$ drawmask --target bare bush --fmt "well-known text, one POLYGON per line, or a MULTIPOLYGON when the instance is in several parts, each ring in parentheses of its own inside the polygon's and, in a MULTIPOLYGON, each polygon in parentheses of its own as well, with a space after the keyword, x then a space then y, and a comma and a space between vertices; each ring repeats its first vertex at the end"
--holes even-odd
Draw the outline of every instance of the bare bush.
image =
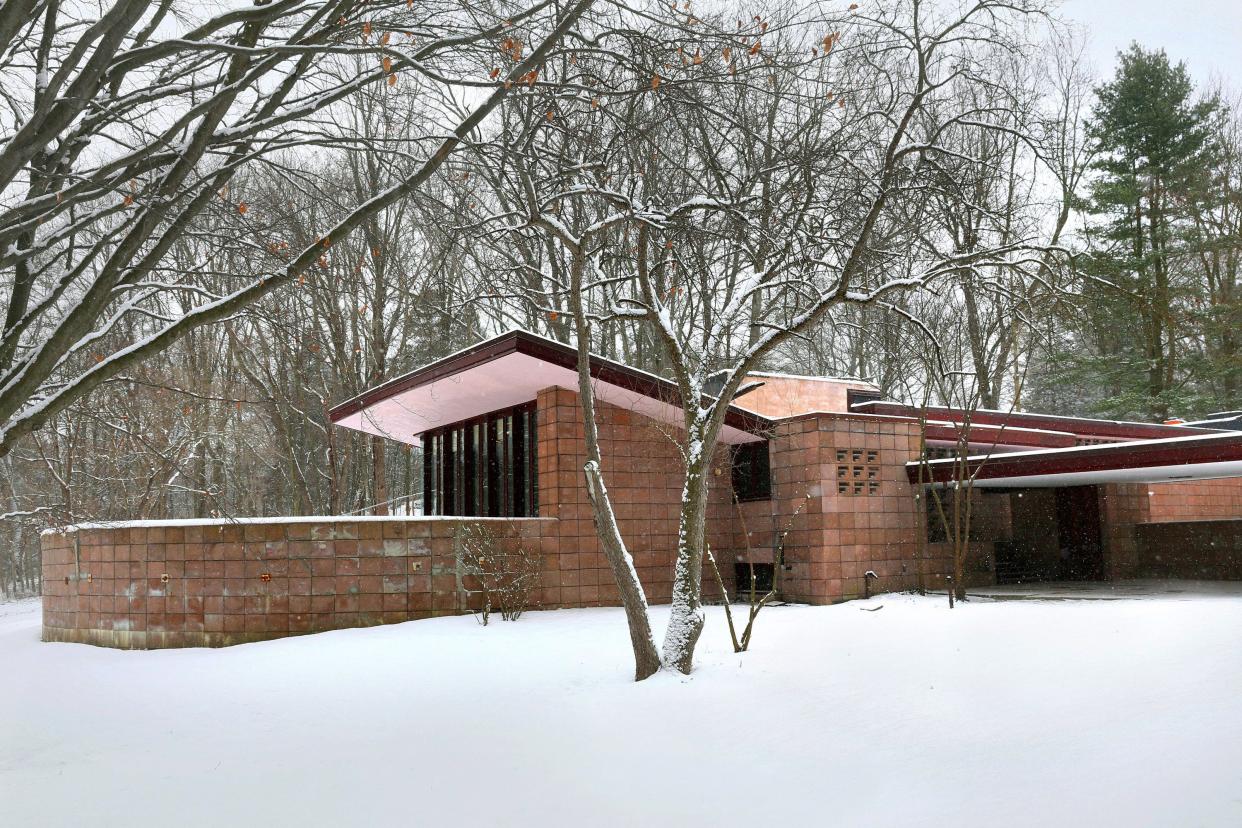
POLYGON ((722 575, 710 547, 706 548, 706 557, 721 592, 729 632, 735 654, 748 651, 753 633, 755 620, 762 609, 774 600, 779 600, 783 562, 784 539, 792 529, 794 520, 804 510, 812 496, 807 493, 794 511, 776 532, 774 548, 772 581, 767 590, 761 593, 757 588, 758 581, 750 539, 750 535, 740 503, 734 497, 734 506, 741 524, 746 546, 746 561, 749 571, 748 585, 739 582, 735 597, 747 596, 749 610, 746 624, 739 638, 732 610, 732 601, 722 575))
POLYGON ((456 565, 459 589, 468 596, 478 594, 482 602, 475 615, 485 627, 493 611, 498 610, 503 620, 516 621, 532 604, 532 596, 540 581, 541 562, 538 553, 525 546, 505 542, 511 539, 500 535, 487 525, 482 523, 466 523, 455 534, 456 565), (471 578, 472 587, 466 587, 466 578, 471 578))

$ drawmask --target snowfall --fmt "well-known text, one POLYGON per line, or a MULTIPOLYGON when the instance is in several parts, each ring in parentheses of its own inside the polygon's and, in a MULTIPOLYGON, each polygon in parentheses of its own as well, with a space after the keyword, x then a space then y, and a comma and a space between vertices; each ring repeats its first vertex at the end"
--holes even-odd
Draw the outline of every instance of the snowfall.
POLYGON ((1120 600, 976 600, 950 611, 944 597, 893 595, 825 608, 778 606, 761 613, 751 653, 733 654, 720 609, 711 610, 692 677, 665 674, 634 685, 624 616, 612 609, 528 613, 515 623, 447 618, 208 650, 126 652, 81 645, 40 643, 38 602, 0 604, 0 823, 13 826, 434 825, 450 822, 501 825, 1003 825, 1242 826, 1242 595, 1188 592, 1120 600))

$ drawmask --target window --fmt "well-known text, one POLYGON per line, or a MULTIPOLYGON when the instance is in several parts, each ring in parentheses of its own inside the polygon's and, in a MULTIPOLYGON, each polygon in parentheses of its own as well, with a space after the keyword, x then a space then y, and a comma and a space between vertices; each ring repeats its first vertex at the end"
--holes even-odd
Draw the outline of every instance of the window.
POLYGON ((754 578, 754 590, 757 595, 761 596, 773 590, 775 569, 774 564, 770 563, 758 563, 750 564, 743 562, 735 562, 735 596, 748 598, 751 590, 752 565, 754 578))
POLYGON ((767 440, 759 442, 744 444, 733 447, 732 454, 731 473, 733 492, 738 501, 747 501, 767 499, 771 498, 771 484, 769 450, 769 444, 767 440))
POLYGON ((426 432, 422 437, 423 454, 424 514, 454 516, 532 517, 538 514, 536 415, 534 402, 426 432))
POLYGON ((847 389, 847 411, 854 411, 854 405, 867 402, 878 401, 883 397, 879 392, 862 389, 847 389))

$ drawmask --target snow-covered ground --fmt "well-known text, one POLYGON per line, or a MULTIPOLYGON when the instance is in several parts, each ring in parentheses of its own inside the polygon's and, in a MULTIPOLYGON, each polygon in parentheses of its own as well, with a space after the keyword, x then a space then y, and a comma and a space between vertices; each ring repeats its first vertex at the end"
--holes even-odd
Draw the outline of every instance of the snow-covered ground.
POLYGON ((712 611, 695 675, 630 683, 626 628, 618 610, 538 612, 482 629, 470 618, 442 619, 212 650, 130 652, 39 642, 37 603, 0 605, 0 812, 6 825, 566 825, 1007 825, 1242 826, 1242 597, 1180 595, 1131 600, 975 602, 951 612, 941 599, 891 596, 827 608, 775 607, 760 616, 752 654, 732 655, 720 613, 712 611))

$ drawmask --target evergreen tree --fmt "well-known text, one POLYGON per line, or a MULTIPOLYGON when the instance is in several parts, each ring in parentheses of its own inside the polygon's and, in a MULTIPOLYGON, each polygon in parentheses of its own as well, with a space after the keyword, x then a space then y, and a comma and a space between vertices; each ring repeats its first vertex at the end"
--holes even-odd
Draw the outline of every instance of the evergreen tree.
POLYGON ((1114 79, 1099 87, 1090 130, 1097 155, 1086 209, 1092 219, 1089 231, 1091 250, 1085 268, 1092 279, 1085 291, 1086 311, 1082 318, 1091 350, 1079 368, 1083 379, 1098 383, 1106 395, 1097 408, 1118 416, 1142 416, 1161 419, 1195 405, 1192 377, 1179 362, 1191 333, 1185 326, 1200 281, 1191 244, 1192 218, 1203 203, 1211 198, 1212 172, 1216 164, 1220 105, 1214 97, 1199 97, 1183 63, 1171 64, 1164 51, 1147 51, 1135 44, 1122 54, 1114 79))

